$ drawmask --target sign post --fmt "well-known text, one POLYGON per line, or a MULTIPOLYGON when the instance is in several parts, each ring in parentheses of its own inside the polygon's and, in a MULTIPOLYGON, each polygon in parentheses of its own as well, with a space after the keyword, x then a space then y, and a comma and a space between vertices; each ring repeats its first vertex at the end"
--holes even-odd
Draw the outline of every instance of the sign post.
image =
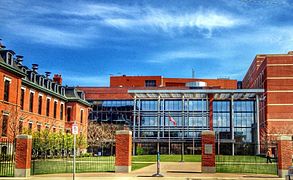
POLYGON ((78 133, 78 127, 76 123, 76 121, 74 121, 74 124, 72 126, 72 133, 74 136, 74 145, 73 156, 74 154, 73 159, 73 180, 75 180, 76 163, 76 136, 78 133))

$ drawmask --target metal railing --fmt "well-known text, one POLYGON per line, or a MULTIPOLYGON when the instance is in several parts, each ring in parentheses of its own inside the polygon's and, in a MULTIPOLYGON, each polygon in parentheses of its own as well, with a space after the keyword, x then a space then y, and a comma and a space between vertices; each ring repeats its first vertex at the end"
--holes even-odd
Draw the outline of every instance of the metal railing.
POLYGON ((0 142, 0 177, 12 177, 14 176, 15 160, 15 143, 14 141, 12 142, 8 140, 4 139, 1 139, 0 142))

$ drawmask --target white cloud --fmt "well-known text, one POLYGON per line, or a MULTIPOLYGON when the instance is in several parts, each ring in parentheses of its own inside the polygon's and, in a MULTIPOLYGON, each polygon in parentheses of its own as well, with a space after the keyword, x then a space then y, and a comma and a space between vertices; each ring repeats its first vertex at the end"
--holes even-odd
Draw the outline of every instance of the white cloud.
POLYGON ((91 36, 91 35, 78 32, 68 31, 63 29, 63 30, 46 26, 37 25, 23 24, 20 23, 18 24, 11 23, 9 27, 11 32, 17 33, 17 34, 26 38, 27 38, 27 41, 31 41, 46 44, 57 45, 61 46, 74 47, 81 47, 87 45, 91 36))
POLYGON ((148 62, 153 63, 168 63, 178 61, 182 61, 199 59, 204 58, 213 58, 213 54, 209 53, 204 53, 197 50, 187 49, 183 50, 178 50, 162 52, 157 53, 152 56, 148 61, 148 62))
POLYGON ((182 30, 188 28, 197 28, 200 30, 208 30, 208 35, 209 37, 214 29, 223 28, 229 28, 241 25, 241 24, 245 24, 245 21, 239 18, 234 17, 231 15, 227 15, 223 13, 215 11, 207 10, 203 10, 201 9, 194 13, 173 13, 160 9, 152 8, 148 8, 143 11, 144 12, 141 16, 119 17, 107 17, 103 19, 103 20, 106 25, 113 26, 117 28, 137 30, 141 28, 158 28, 166 32, 176 30, 182 30))

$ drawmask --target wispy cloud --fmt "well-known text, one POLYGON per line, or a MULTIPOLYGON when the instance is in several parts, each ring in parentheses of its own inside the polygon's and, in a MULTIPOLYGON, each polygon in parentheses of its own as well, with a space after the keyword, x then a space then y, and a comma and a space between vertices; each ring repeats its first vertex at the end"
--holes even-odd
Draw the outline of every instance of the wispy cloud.
POLYGON ((183 62, 187 60, 191 60, 207 58, 212 58, 213 56, 212 54, 201 52, 200 51, 186 48, 187 49, 178 50, 174 50, 157 53, 156 52, 153 56, 149 57, 149 61, 148 59, 147 62, 154 63, 168 63, 177 61, 181 61, 183 62))
POLYGON ((21 24, 17 24, 13 25, 13 22, 9 28, 10 32, 14 32, 18 35, 25 37, 29 41, 46 44, 63 46, 72 47, 83 47, 88 45, 89 43, 90 38, 93 37, 93 34, 86 34, 78 32, 74 32, 71 30, 59 29, 51 27, 39 25, 21 24))
POLYGON ((5 4, 8 4, 7 8, 0 8, 2 15, 3 27, 9 29, 9 32, 26 38, 30 38, 32 41, 45 44, 58 45, 69 47, 80 47, 98 38, 112 37, 104 28, 113 28, 120 31, 129 32, 146 33, 146 34, 163 32, 171 35, 183 33, 187 31, 199 32, 206 37, 211 37, 212 33, 215 29, 226 28, 231 28, 245 23, 244 20, 231 14, 221 12, 217 10, 209 10, 202 8, 190 12, 174 11, 170 11, 166 9, 149 6, 145 7, 101 3, 83 2, 79 2, 73 3, 64 1, 59 3, 48 3, 44 2, 31 4, 29 9, 27 4, 21 1, 15 0, 15 6, 12 2, 4 0, 5 4), (97 33, 103 28, 103 36, 97 36, 97 33))
POLYGON ((222 13, 215 10, 205 10, 201 8, 196 11, 192 13, 176 12, 170 12, 166 10, 149 7, 141 10, 141 12, 136 12, 131 9, 125 17, 112 15, 108 17, 105 17, 101 20, 107 25, 112 26, 120 29, 124 29, 128 30, 130 29, 135 31, 155 28, 161 30, 165 32, 173 32, 177 30, 181 32, 189 28, 192 28, 200 30, 206 30, 209 32, 205 34, 209 38, 211 35, 213 30, 221 28, 231 28, 237 26, 242 25, 246 23, 246 21, 242 19, 229 14, 222 13))

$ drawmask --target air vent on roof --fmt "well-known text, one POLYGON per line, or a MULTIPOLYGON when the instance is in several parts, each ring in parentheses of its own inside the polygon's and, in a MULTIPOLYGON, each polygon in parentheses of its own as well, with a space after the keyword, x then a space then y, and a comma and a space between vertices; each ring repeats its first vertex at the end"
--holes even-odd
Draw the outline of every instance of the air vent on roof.
POLYGON ((288 53, 289 55, 293 55, 293 51, 289 51, 288 53))
POLYGON ((207 83, 205 82, 199 81, 195 81, 197 82, 190 82, 186 83, 186 87, 189 87, 191 89, 199 89, 203 88, 207 86, 207 83))

